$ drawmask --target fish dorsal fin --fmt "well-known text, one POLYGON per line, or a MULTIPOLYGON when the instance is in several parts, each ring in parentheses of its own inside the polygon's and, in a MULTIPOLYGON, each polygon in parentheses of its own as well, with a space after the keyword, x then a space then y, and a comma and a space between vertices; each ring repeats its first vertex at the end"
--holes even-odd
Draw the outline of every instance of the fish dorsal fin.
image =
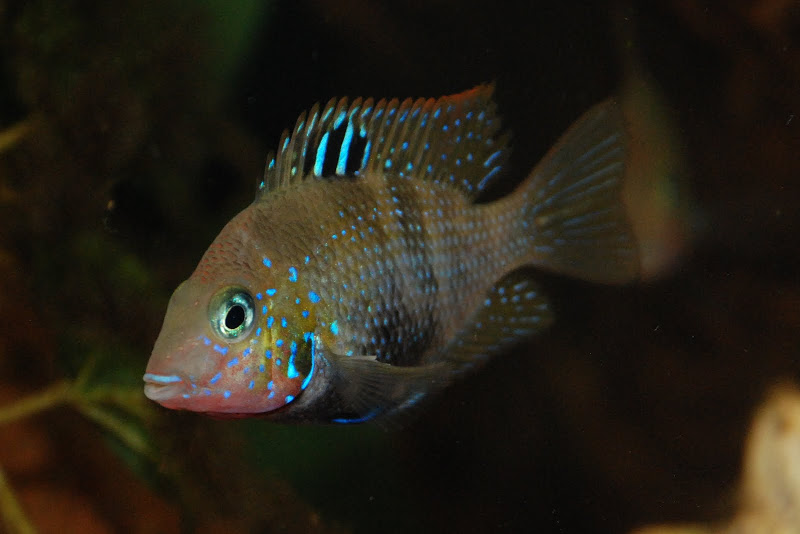
POLYGON ((486 188, 499 173, 506 158, 508 135, 496 136, 501 126, 492 97, 493 85, 482 85, 468 91, 435 99, 379 100, 356 98, 349 106, 347 98, 331 99, 321 110, 317 104, 308 112, 301 113, 293 129, 284 132, 276 156, 271 153, 260 192, 269 192, 306 179, 341 177, 387 176, 422 179, 457 187, 472 198, 486 188))

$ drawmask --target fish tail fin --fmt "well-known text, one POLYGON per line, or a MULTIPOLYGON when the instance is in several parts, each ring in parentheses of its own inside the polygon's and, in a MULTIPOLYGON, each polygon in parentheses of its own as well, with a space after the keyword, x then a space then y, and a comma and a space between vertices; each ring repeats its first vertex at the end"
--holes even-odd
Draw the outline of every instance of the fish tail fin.
POLYGON ((605 283, 624 283, 637 277, 639 270, 639 257, 622 198, 622 186, 626 155, 626 133, 620 107, 612 99, 594 106, 574 123, 531 173, 522 186, 521 230, 531 246, 525 261, 539 267, 590 281, 605 283))

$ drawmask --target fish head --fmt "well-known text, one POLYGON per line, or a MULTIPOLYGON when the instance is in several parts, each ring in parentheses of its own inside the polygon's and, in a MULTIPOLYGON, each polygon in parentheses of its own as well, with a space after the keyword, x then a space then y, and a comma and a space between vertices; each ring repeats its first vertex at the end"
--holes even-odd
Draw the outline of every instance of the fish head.
MULTIPOLYGON (((252 262, 239 259, 228 263, 224 270, 207 266, 208 251, 194 274, 176 289, 169 302, 161 331, 156 341, 144 376, 146 397, 168 408, 231 416, 272 412, 282 408, 300 394, 310 381, 313 369, 313 337, 308 310, 295 318, 288 313, 275 312, 289 298, 286 291, 274 289, 277 284, 264 269, 256 270, 252 262)), ((292 297, 292 303, 299 299, 292 297)))

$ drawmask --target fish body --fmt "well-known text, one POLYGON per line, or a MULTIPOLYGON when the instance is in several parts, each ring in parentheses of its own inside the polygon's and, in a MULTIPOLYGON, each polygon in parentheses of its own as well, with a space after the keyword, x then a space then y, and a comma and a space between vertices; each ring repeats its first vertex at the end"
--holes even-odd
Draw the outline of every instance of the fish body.
POLYGON ((256 201, 231 220, 212 244, 189 279, 174 292, 144 377, 146 396, 166 407, 231 416, 266 416, 283 420, 350 423, 402 414, 464 372, 550 324, 552 315, 529 267, 537 267, 598 282, 621 283, 636 277, 639 261, 619 195, 625 155, 625 135, 617 105, 609 101, 590 110, 565 135, 513 194, 492 203, 475 203, 475 199, 502 170, 507 148, 487 85, 436 100, 335 100, 301 115, 293 129, 285 133, 276 156, 270 161, 256 201))

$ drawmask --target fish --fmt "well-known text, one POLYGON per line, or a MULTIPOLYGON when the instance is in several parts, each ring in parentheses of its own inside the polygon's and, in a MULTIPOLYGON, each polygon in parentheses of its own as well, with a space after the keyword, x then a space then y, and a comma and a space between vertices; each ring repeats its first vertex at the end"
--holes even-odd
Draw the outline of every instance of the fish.
POLYGON ((193 273, 173 293, 144 375, 144 395, 164 407, 224 417, 258 417, 287 422, 326 423, 386 422, 401 419, 444 390, 451 382, 514 347, 520 340, 546 329, 554 320, 551 306, 536 280, 542 270, 596 283, 623 284, 637 279, 640 258, 621 196, 628 138, 620 106, 613 98, 596 105, 577 120, 512 193, 492 201, 480 199, 506 170, 511 135, 503 130, 490 83, 463 92, 434 99, 333 99, 302 113, 271 155, 254 201, 228 223, 206 251, 193 273))

